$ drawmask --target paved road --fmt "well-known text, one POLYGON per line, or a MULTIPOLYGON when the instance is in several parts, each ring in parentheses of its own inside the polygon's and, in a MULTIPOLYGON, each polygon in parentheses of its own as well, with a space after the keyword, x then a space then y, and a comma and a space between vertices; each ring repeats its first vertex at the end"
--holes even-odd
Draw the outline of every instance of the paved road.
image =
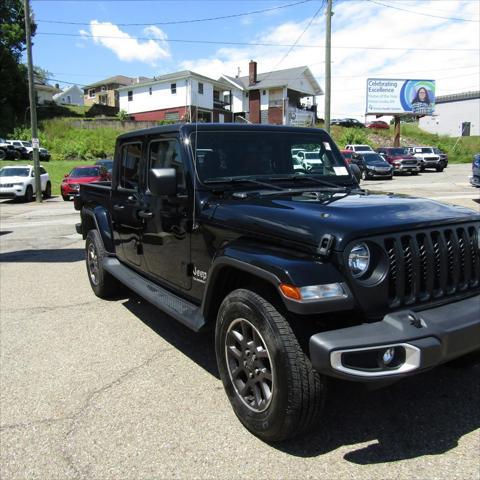
MULTIPOLYGON (((275 446, 265 444, 248 433, 236 419, 226 399, 216 371, 212 335, 195 335, 134 296, 110 301, 99 301, 90 291, 83 261, 83 243, 72 228, 78 217, 71 204, 54 199, 41 205, 0 203, 0 478, 5 479, 57 479, 216 478, 356 479, 387 478, 439 478, 480 479, 480 381, 480 367, 463 370, 446 366, 379 391, 369 391, 358 385, 333 383, 322 428, 310 437, 275 446)), ((368 182, 369 187, 408 192, 420 188, 436 197, 449 196, 449 200, 479 208, 470 196, 480 194, 465 184, 467 168, 452 166, 443 174, 431 173, 416 177, 397 178, 391 182, 368 182)))

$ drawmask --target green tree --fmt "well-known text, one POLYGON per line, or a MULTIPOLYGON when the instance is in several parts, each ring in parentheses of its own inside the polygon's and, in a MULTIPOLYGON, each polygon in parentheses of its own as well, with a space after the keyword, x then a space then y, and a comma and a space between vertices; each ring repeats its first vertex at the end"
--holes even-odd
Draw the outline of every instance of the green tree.
MULTIPOLYGON (((28 95, 27 70, 21 62, 26 42, 23 2, 19 0, 0 0, 0 77, 2 81, 2 87, 0 91, 0 134, 5 135, 18 123, 22 122, 29 102, 28 95)), ((35 32, 36 26, 32 21, 32 36, 35 32)))

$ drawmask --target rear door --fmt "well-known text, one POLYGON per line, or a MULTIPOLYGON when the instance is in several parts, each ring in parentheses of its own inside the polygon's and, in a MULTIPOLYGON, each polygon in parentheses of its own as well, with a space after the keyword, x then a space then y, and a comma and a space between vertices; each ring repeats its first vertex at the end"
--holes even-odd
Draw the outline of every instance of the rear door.
POLYGON ((138 217, 138 212, 141 208, 141 192, 143 187, 142 162, 142 142, 138 140, 122 144, 116 154, 118 156, 115 165, 115 180, 112 190, 112 214, 114 235, 117 248, 117 256, 123 261, 141 269, 143 256, 141 240, 141 235, 143 227, 143 220, 138 217))

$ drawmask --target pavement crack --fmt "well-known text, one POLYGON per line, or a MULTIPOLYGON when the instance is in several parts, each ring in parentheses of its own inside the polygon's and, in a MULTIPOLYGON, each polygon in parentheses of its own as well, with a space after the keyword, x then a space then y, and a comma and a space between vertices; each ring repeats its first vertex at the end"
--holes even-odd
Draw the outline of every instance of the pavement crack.
POLYGON ((2 312, 9 312, 13 313, 18 312, 25 312, 34 311, 37 313, 42 313, 51 311, 60 310, 66 308, 71 308, 80 307, 97 304, 99 300, 90 300, 92 301, 83 302, 75 304, 70 304, 50 306, 21 307, 19 308, 2 308, 2 312))

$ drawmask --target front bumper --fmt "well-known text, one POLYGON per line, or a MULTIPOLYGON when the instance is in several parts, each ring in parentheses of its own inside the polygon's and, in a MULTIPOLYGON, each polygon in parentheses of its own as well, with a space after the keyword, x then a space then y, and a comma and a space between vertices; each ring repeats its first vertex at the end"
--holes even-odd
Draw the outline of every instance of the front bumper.
POLYGON ((418 312, 405 310, 386 315, 382 321, 346 328, 319 333, 312 336, 309 343, 311 363, 319 373, 349 380, 362 381, 375 381, 401 377, 433 367, 480 349, 480 294, 460 301, 418 312), (389 347, 397 350, 400 354, 404 351, 400 361, 392 367, 380 363, 373 368, 367 361, 372 358, 380 358, 389 347))
POLYGON ((418 172, 420 171, 420 167, 417 165, 405 165, 399 164, 401 165, 394 165, 394 172, 410 172, 415 171, 413 172, 418 172))
POLYGON ((13 187, 0 187, 0 198, 14 198, 24 196, 26 187, 24 186, 15 186, 13 187))

